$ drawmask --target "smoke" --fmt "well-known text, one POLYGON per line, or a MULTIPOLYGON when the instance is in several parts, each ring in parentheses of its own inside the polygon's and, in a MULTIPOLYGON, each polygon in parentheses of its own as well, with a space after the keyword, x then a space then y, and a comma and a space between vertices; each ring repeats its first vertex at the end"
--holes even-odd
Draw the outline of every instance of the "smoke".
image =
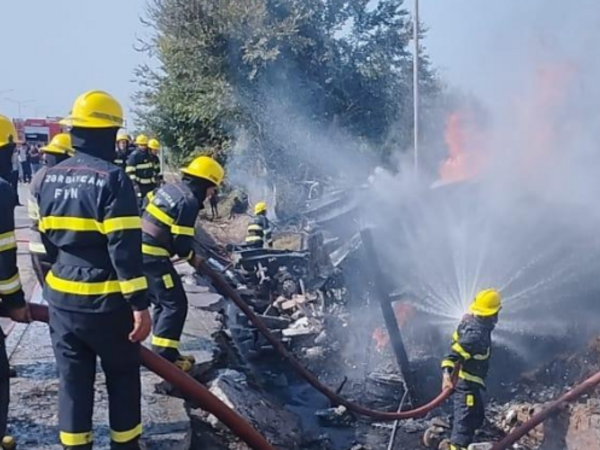
MULTIPOLYGON (((600 108, 600 61, 595 56, 600 45, 600 4, 591 0, 581 0, 569 3, 529 1, 517 8, 519 14, 498 22, 491 18, 494 39, 490 41, 480 71, 473 71, 473 78, 487 76, 485 83, 478 79, 479 97, 487 112, 485 121, 477 120, 477 113, 467 105, 448 116, 446 138, 449 159, 440 166, 425 168, 431 173, 438 173, 442 181, 433 188, 388 175, 376 179, 369 194, 368 222, 378 229, 379 248, 395 283, 414 297, 416 306, 430 314, 435 324, 445 330, 455 326, 478 290, 493 287, 501 290, 504 301, 497 337, 501 342, 528 358, 527 342, 541 337, 578 340, 597 330, 600 287, 600 108)), ((507 11, 514 7, 505 2, 507 11)))

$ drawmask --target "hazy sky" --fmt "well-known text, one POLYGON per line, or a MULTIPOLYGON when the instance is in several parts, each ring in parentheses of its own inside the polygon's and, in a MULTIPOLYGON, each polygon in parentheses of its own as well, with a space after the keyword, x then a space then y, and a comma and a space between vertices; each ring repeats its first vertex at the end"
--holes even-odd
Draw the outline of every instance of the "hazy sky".
MULTIPOLYGON (((144 36, 146 31, 138 19, 144 12, 145 0, 0 0, 2 56, 0 66, 0 111, 11 116, 18 115, 19 106, 3 99, 9 98, 23 102, 34 100, 22 106, 23 116, 67 114, 75 95, 89 89, 104 89, 118 97, 129 111, 135 86, 131 81, 134 68, 147 57, 135 51, 136 38, 144 36)), ((560 22, 567 11, 563 0, 421 0, 422 20, 429 29, 425 43, 434 63, 450 83, 481 96, 494 90, 498 80, 499 61, 508 61, 519 48, 524 31, 534 29, 541 22, 560 22), (540 7, 544 12, 544 18, 539 15, 540 7)), ((600 10, 591 6, 595 0, 576 0, 582 10, 600 10)), ((406 6, 411 9, 413 0, 406 0, 406 6)), ((509 65, 501 69, 510 74, 509 65)))

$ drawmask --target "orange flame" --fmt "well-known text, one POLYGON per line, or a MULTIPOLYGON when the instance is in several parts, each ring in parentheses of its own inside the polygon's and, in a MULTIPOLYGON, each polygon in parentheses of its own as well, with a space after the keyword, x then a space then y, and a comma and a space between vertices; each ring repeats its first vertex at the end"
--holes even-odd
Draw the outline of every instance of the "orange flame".
POLYGON ((481 168, 481 154, 480 152, 483 141, 482 134, 467 117, 466 111, 455 111, 448 117, 444 135, 449 155, 440 168, 440 176, 443 181, 452 182, 461 181, 472 178, 478 174, 481 168))
MULTIPOLYGON (((414 316, 415 310, 411 304, 404 302, 395 302, 393 305, 394 314, 398 324, 400 327, 404 327, 410 318, 414 316)), ((374 331, 372 338, 375 342, 375 347, 378 352, 383 352, 389 344, 390 339, 386 329, 378 326, 374 331)))

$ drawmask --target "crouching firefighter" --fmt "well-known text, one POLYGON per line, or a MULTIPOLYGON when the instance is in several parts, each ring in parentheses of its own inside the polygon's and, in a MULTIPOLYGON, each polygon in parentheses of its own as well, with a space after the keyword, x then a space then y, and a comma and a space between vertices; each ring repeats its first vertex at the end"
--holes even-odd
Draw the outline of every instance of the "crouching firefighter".
MULTIPOLYGON (((15 149, 17 133, 12 121, 4 116, 0 115, 0 212, 0 266, 0 307, 3 316, 8 316, 16 322, 30 322, 29 310, 25 301, 17 266, 17 242, 15 232, 14 212, 16 204, 16 199, 10 180, 12 173, 12 156, 15 149)), ((0 449, 12 449, 16 447, 14 439, 6 435, 10 393, 10 372, 5 343, 5 335, 0 328, 0 449)))
POLYGON ((270 222, 266 215, 268 210, 266 202, 260 202, 255 205, 255 216, 249 225, 247 231, 246 240, 245 238, 246 247, 253 248, 271 248, 273 244, 272 241, 272 232, 270 222))
POLYGON ((452 388, 452 373, 457 365, 460 365, 457 384, 453 396, 454 409, 453 414, 453 425, 450 443, 450 450, 466 450, 473 441, 476 430, 482 426, 484 420, 485 408, 482 392, 485 388, 485 380, 487 376, 491 354, 491 334, 497 324, 498 314, 501 308, 501 296, 496 290, 488 289, 478 293, 469 309, 469 313, 463 318, 453 336, 450 354, 442 361, 443 379, 443 389, 452 388))
POLYGON ((43 167, 34 176, 30 185, 30 193, 28 201, 28 213, 32 223, 30 237, 29 250, 31 255, 33 268, 40 286, 43 286, 45 278, 51 266, 51 261, 49 261, 40 235, 38 226, 39 218, 39 207, 36 199, 39 193, 40 186, 45 176, 47 170, 51 168, 72 156, 74 152, 71 146, 71 136, 66 133, 62 133, 55 136, 49 144, 40 149, 43 156, 43 167))
POLYGON ((92 421, 97 357, 105 374, 109 405, 111 449, 140 450, 139 439, 142 433, 141 413, 140 342, 148 337, 151 327, 151 319, 148 311, 147 282, 143 274, 141 247, 141 220, 138 214, 137 200, 132 183, 123 170, 113 164, 115 139, 118 130, 123 124, 122 106, 111 96, 101 91, 91 91, 77 97, 70 116, 60 122, 69 128, 75 156, 48 169, 41 184, 37 198, 40 216, 39 227, 48 257, 53 262, 44 286, 44 297, 49 303, 49 326, 59 377, 59 418, 60 440, 65 449, 89 450, 93 446, 92 421))
POLYGON ((143 239, 144 270, 149 286, 149 296, 153 306, 153 334, 151 342, 154 351, 179 367, 183 371, 190 372, 195 362, 193 357, 180 354, 179 349, 181 337, 187 315, 188 301, 181 280, 174 268, 171 258, 176 255, 189 260, 192 265, 197 266, 198 257, 194 253, 194 226, 205 199, 211 196, 215 188, 221 184, 224 176, 224 170, 218 162, 206 156, 201 156, 193 161, 187 168, 182 169, 183 177, 181 182, 164 185, 149 195, 142 219, 143 239))

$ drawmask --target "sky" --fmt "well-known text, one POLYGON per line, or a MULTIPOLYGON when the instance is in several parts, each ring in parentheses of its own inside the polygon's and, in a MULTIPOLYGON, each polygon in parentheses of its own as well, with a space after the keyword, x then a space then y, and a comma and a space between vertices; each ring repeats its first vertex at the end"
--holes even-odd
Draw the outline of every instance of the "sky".
MULTIPOLYGON (((0 31, 3 53, 0 69, 0 112, 13 117, 19 115, 19 107, 14 101, 26 102, 21 105, 21 113, 26 117, 67 114, 77 94, 92 89, 103 89, 115 95, 124 105, 128 114, 132 107, 131 98, 136 88, 132 81, 134 68, 147 59, 146 55, 135 50, 136 40, 148 34, 139 19, 144 13, 146 0, 0 0, 0 17, 4 18, 0 31)), ((540 23, 560 25, 568 11, 563 0, 504 0, 500 1, 470 0, 420 0, 422 21, 428 29, 424 44, 434 64, 446 81, 452 85, 481 97, 500 92, 497 87, 509 83, 512 70, 506 64, 513 60, 521 47, 530 48, 540 23)), ((596 0, 573 0, 579 7, 570 9, 597 13, 600 9, 592 6, 596 0)), ((407 9, 412 9, 413 0, 406 0, 407 9)))
POLYGON ((147 56, 134 50, 136 39, 144 36, 147 32, 139 19, 145 9, 145 0, 0 0, 0 41, 2 45, 2 57, 0 61, 0 113, 13 117, 19 116, 19 107, 14 101, 21 102, 21 114, 26 117, 60 116, 68 113, 75 98, 82 92, 95 89, 104 90, 114 95, 125 106, 127 116, 132 106, 130 97, 136 88, 132 81, 134 68, 145 60, 147 56))

